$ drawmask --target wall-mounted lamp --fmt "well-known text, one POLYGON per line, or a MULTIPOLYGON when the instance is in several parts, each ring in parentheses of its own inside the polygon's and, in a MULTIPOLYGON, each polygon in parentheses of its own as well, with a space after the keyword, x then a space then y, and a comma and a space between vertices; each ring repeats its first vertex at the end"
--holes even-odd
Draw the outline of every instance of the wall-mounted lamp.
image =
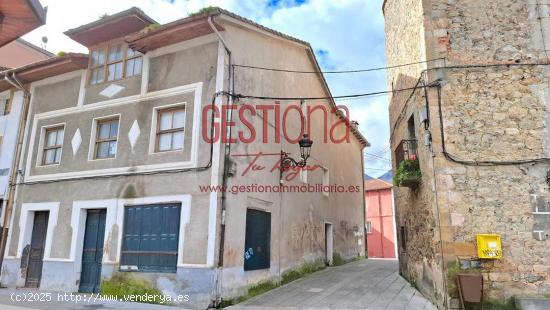
POLYGON ((307 164, 307 159, 310 157, 311 149, 313 142, 309 137, 308 134, 304 134, 302 139, 300 139, 298 143, 300 147, 300 152, 301 156, 298 161, 289 156, 287 152, 281 151, 281 166, 280 164, 281 173, 290 167, 305 167, 307 164))

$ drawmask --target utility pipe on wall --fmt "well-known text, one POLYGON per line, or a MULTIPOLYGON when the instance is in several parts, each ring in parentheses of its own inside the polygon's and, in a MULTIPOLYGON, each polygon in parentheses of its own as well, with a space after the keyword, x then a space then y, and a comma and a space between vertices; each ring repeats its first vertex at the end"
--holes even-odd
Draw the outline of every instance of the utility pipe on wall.
MULTIPOLYGON (((221 269, 223 269, 224 255, 225 231, 226 207, 226 192, 222 190, 221 197, 221 212, 220 235, 220 239, 218 257, 218 268, 220 273, 220 277, 218 277, 218 281, 221 281, 221 269)), ((216 28, 213 22, 213 16, 208 16, 208 23, 216 35, 223 46, 228 56, 228 86, 231 93, 234 94, 234 80, 232 60, 232 53, 224 39, 216 28)), ((231 158, 230 160, 231 144, 226 142, 225 147, 223 166, 222 188, 227 188, 228 176, 230 168, 231 158)), ((220 282, 216 289, 216 298, 215 303, 218 303, 221 296, 221 284, 220 282)), ((229 108, 229 121, 232 122, 233 110, 229 108)), ((228 96, 228 103, 231 107, 233 103, 232 96, 228 96)), ((232 134, 232 127, 229 127, 228 134, 230 138, 232 134)))
MULTIPOLYGON (((4 79, 16 88, 24 93, 23 97, 21 114, 19 124, 15 153, 13 159, 8 187, 9 186, 7 198, 5 203, 6 207, 4 213, 0 243, 0 265, 2 267, 9 228, 10 221, 14 203, 17 183, 17 178, 24 136, 24 129, 27 121, 30 101, 31 94, 16 77, 15 73, 12 73, 12 77, 11 80, 6 72, 4 79)), ((13 95, 11 99, 13 102, 13 95)))

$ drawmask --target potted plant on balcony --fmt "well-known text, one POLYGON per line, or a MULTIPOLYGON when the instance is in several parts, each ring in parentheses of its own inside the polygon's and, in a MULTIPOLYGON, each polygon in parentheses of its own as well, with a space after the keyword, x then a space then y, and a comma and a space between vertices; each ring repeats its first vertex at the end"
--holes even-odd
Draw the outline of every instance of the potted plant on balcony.
POLYGON ((394 185, 401 187, 408 187, 412 188, 418 186, 421 180, 421 172, 418 159, 414 158, 402 160, 396 171, 394 178, 394 185))

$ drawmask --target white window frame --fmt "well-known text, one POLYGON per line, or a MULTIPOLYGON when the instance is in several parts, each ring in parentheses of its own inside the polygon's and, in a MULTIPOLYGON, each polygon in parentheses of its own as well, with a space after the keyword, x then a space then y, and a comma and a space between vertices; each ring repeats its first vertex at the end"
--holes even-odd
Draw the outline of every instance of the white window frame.
MULTIPOLYGON (((149 153, 151 155, 160 154, 164 154, 178 152, 183 152, 185 149, 185 137, 187 130, 187 115, 188 111, 187 106, 187 102, 181 102, 167 105, 159 106, 153 108, 150 134, 149 153), (161 151, 157 151, 156 147, 157 141, 156 142, 157 136, 157 128, 159 112, 161 110, 174 108, 177 107, 182 107, 185 111, 184 129, 184 133, 183 137, 184 139, 182 149, 177 150, 161 151)), ((195 126, 195 124, 192 125, 195 126)))
POLYGON ((90 138, 90 142, 88 154, 88 161, 93 161, 112 160, 116 159, 118 154, 119 147, 120 127, 122 119, 121 114, 120 113, 116 114, 93 118, 92 122, 90 138), (114 157, 104 158, 95 158, 95 147, 97 136, 97 123, 104 120, 113 119, 118 118, 117 141, 117 148, 114 157))
POLYGON ((66 136, 66 123, 59 123, 55 124, 47 125, 41 127, 40 139, 39 142, 37 155, 36 162, 36 167, 49 167, 58 166, 61 164, 62 160, 63 153, 64 143, 66 136), (63 137, 64 135, 63 140, 61 146, 61 150, 60 159, 59 163, 44 165, 43 164, 44 146, 46 135, 47 130, 56 127, 63 127, 64 132, 63 137))
POLYGON ((372 234, 372 222, 370 221, 366 221, 365 224, 365 229, 367 234, 372 234))

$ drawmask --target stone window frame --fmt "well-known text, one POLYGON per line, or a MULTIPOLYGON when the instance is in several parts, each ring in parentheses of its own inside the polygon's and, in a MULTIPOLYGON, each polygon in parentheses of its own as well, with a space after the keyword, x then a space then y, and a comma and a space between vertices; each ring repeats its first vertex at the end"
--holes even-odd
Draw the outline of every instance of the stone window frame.
POLYGON ((118 39, 97 45, 90 48, 88 67, 88 71, 87 84, 91 86, 96 85, 113 82, 134 76, 138 76, 142 74, 143 66, 143 54, 138 51, 133 50, 122 40, 118 39), (121 64, 121 75, 117 79, 116 74, 113 79, 109 80, 109 66, 116 66, 117 64, 121 64), (109 59, 109 54, 113 47, 120 47, 121 51, 121 58, 112 60, 109 59), (94 72, 101 69, 102 78, 100 81, 94 77, 94 72), (99 55, 97 59, 103 59, 97 63, 94 63, 94 55, 99 55), (132 73, 128 74, 128 66, 131 62, 132 66, 132 73), (139 72, 136 71, 136 63, 139 63, 139 72), (99 57, 102 54, 102 58, 99 57))

